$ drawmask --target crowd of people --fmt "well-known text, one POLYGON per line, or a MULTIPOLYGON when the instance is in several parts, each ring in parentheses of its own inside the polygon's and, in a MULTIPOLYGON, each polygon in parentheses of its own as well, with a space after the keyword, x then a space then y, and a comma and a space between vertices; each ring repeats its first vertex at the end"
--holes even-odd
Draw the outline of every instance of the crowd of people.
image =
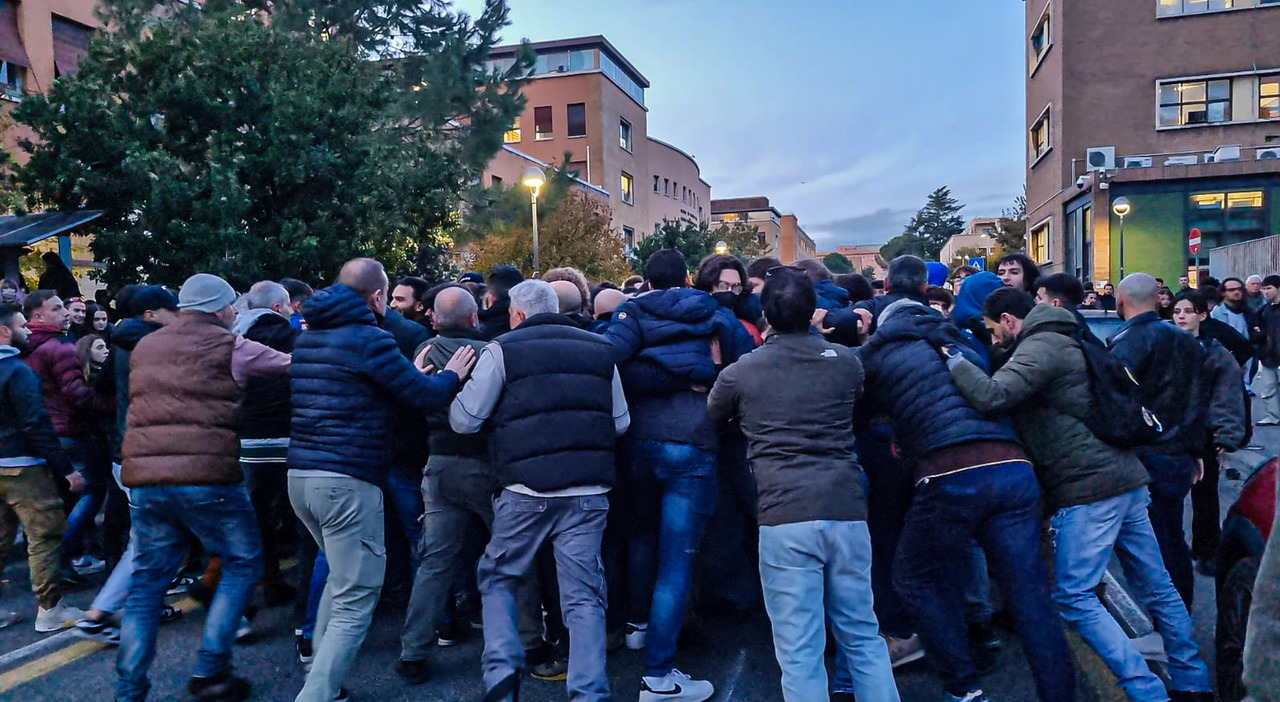
MULTIPOLYGON (((146 700, 160 624, 183 615, 165 597, 186 591, 209 609, 188 695, 203 702, 247 699, 253 684, 232 671, 233 645, 251 636, 257 608, 295 605, 297 657, 308 671, 297 702, 338 701, 380 600, 405 608, 396 673, 410 686, 432 680, 432 648, 455 645, 473 625, 483 628, 482 678, 486 702, 515 700, 525 676, 565 683, 571 700, 609 700, 608 653, 644 649, 639 702, 709 700, 716 685, 676 668, 682 643, 705 615, 768 612, 785 700, 898 701, 893 669, 925 657, 939 674, 949 702, 985 702, 982 680, 1003 647, 998 617, 1019 637, 1042 702, 1074 701, 1076 676, 1067 630, 1093 647, 1134 702, 1212 701, 1214 685, 1191 625, 1195 570, 1212 573, 1220 530, 1217 482, 1220 457, 1249 443, 1251 392, 1267 408, 1258 425, 1280 424, 1280 276, 1206 282, 1175 292, 1143 272, 1097 290, 1066 274, 1045 275, 1022 253, 1002 257, 993 273, 897 257, 883 282, 832 274, 821 262, 708 256, 694 267, 676 250, 659 250, 624 284, 593 283, 572 267, 527 280, 511 266, 442 283, 410 276, 391 282, 380 262, 355 258, 322 290, 297 280, 259 281, 242 294, 216 275, 195 274, 175 293, 157 284, 125 287, 108 307, 63 294, 57 275, 20 300, 0 289, 0 544, 23 526, 40 633, 74 627, 82 636, 118 645, 116 700, 146 700), (1114 555, 1164 643, 1170 680, 1163 682, 1099 599, 1098 586, 1114 555), (1107 343, 1097 339, 1080 310, 1114 310, 1125 323, 1107 343), (62 595, 107 569, 110 573, 87 612, 69 606, 62 595), (1189 494, 1195 517, 1189 542, 1181 516, 1189 494)), ((1251 639, 1245 668, 1258 699, 1274 699, 1276 681, 1258 672, 1275 643, 1251 639)), ((22 614, 0 614, 0 628, 20 622, 22 614)))

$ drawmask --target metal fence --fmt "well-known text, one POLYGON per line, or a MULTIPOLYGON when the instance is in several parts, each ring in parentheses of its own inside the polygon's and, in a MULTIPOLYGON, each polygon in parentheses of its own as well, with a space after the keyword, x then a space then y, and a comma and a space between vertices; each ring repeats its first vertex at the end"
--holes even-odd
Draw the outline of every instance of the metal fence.
POLYGON ((1250 275, 1266 275, 1280 273, 1280 234, 1212 249, 1209 252, 1210 266, 1210 275, 1220 280, 1230 276, 1245 279, 1250 275))

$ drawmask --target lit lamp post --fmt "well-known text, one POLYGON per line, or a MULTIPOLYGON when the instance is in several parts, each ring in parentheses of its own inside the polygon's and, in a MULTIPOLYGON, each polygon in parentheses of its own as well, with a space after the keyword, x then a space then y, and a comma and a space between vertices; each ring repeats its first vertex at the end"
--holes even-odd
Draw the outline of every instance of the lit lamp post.
POLYGON ((1115 199, 1112 206, 1112 212, 1120 219, 1119 240, 1119 267, 1120 279, 1123 280, 1125 276, 1124 251, 1124 223, 1125 219, 1132 211, 1132 206, 1129 200, 1122 196, 1115 199))
POLYGON ((533 253, 533 274, 535 278, 540 276, 539 240, 538 231, 538 219, 537 200, 541 188, 546 182, 545 175, 540 168, 534 166, 527 169, 521 181, 531 191, 533 253))
POLYGON ((729 245, 724 241, 722 240, 717 242, 714 248, 714 253, 723 255, 729 253, 729 245))

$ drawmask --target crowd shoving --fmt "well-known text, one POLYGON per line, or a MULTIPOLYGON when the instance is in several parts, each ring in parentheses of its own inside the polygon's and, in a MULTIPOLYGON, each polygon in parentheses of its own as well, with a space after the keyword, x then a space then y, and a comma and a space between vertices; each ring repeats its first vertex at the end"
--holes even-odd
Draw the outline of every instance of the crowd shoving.
MULTIPOLYGON (((622 648, 644 651, 644 673, 630 691, 642 702, 708 700, 716 684, 677 669, 682 635, 711 613, 768 612, 786 701, 896 702, 895 667, 926 658, 953 702, 985 702, 982 680, 1003 647, 998 615, 1020 640, 1041 702, 1075 701, 1077 675, 1066 631, 1093 647, 1134 702, 1214 700, 1214 682, 1191 627, 1195 570, 1212 571, 1220 532, 1217 481, 1222 455, 1249 444, 1252 392, 1263 401, 1259 426, 1280 424, 1280 275, 1182 284, 1177 293, 1143 272, 1096 289, 1064 273, 1045 275, 1023 254, 1002 257, 993 273, 899 256, 883 281, 830 273, 820 262, 707 256, 692 274, 682 253, 662 249, 647 259, 644 275, 595 285, 572 267, 529 280, 510 265, 443 283, 410 276, 392 282, 377 260, 353 259, 321 290, 295 279, 257 282, 242 294, 216 275, 194 274, 177 291, 137 284, 88 302, 55 254, 35 291, 0 285, 0 543, 24 530, 39 633, 65 629, 118 646, 116 700, 146 700, 159 626, 184 615, 165 598, 187 592, 209 609, 188 696, 204 702, 247 699, 253 683, 233 673, 233 645, 252 634, 257 609, 293 603, 298 657, 308 671, 297 702, 347 700, 346 681, 381 598, 405 608, 397 673, 408 686, 431 681, 433 648, 455 645, 474 622, 483 624, 482 692, 485 702, 515 700, 526 676, 565 683, 570 700, 610 700, 607 655, 622 648), (1169 680, 1157 676, 1097 594, 1113 555, 1162 639, 1169 680), (1095 336, 1081 310, 1113 310, 1125 323, 1105 344, 1095 336), (62 595, 110 571, 87 612, 68 605, 62 595), (1182 521, 1188 494, 1195 517, 1189 542, 1182 521), (832 680, 823 659, 835 648, 832 680)), ((1258 667, 1269 643, 1255 639, 1245 653, 1247 684, 1276 686, 1258 667)), ((22 612, 5 612, 0 627, 18 624, 22 612)))

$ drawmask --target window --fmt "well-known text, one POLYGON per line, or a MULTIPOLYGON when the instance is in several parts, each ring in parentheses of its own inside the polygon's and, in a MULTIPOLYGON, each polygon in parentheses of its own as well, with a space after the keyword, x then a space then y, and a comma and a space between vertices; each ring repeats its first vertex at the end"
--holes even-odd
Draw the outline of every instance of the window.
POLYGON ((1039 61, 1045 54, 1051 45, 1051 23, 1050 16, 1047 9, 1030 38, 1033 68, 1038 65, 1039 61))
POLYGON ((1050 252, 1049 243, 1051 224, 1051 220, 1046 220, 1031 230, 1029 242, 1029 252, 1033 260, 1038 263, 1046 262, 1050 260, 1050 252))
POLYGON ((88 27, 55 15, 52 17, 53 43, 55 66, 55 77, 69 76, 75 72, 78 62, 87 52, 87 48, 92 38, 93 30, 88 27))
POLYGON ((672 186, 671 197, 674 198, 679 196, 680 188, 678 182, 672 180, 672 186))
POLYGON ((632 127, 630 123, 624 119, 620 121, 620 146, 628 152, 632 151, 632 127))
POLYGON ((503 179, 500 177, 495 175, 491 177, 491 187, 501 187, 503 184, 503 179))
POLYGON ((1046 108, 1030 130, 1030 141, 1031 157, 1033 163, 1051 149, 1051 108, 1046 108))
POLYGON ((1065 271, 1084 281, 1091 278, 1092 264, 1092 212, 1089 204, 1068 213, 1066 221, 1067 227, 1066 245, 1064 256, 1065 271))
POLYGON ((664 196, 670 196, 670 186, 671 184, 669 179, 664 179, 664 190, 663 192, 664 196))
POLYGON ((553 130, 553 123, 552 108, 549 106, 535 108, 535 141, 542 141, 554 139, 553 130))
POLYGON ((1195 193, 1190 195, 1187 222, 1188 229, 1195 227, 1201 230, 1203 252, 1209 249, 1259 238, 1266 235, 1266 213, 1264 192, 1260 190, 1231 192, 1195 193))
POLYGON ((503 140, 505 144, 520 143, 522 136, 519 117, 517 117, 511 128, 506 132, 504 134, 503 140))
POLYGON ((585 103, 577 103, 567 105, 567 136, 571 138, 584 137, 587 135, 587 125, 585 107, 585 103))
POLYGON ((661 193, 661 180, 660 176, 655 175, 653 178, 653 189, 654 193, 661 193))
POLYGON ((563 51, 541 54, 536 57, 534 66, 531 75, 558 73, 595 69, 594 50, 563 51))
POLYGON ((1232 112, 1231 107, 1231 79, 1226 79, 1208 80, 1165 83, 1159 85, 1159 109, 1158 126, 1165 127, 1220 123, 1230 121, 1232 112))
POLYGON ((608 77, 642 107, 645 103, 644 89, 602 51, 600 55, 600 68, 608 77))
POLYGON ((1280 74, 1264 76, 1260 79, 1259 119, 1280 119, 1280 74))
POLYGON ((24 94, 24 88, 25 68, 17 64, 2 60, 0 64, 0 89, 6 97, 21 99, 24 94))
POLYGON ((633 228, 624 226, 622 230, 625 250, 628 255, 632 254, 635 244, 635 231, 633 228))
POLYGON ((1159 0, 1158 17, 1169 17, 1244 9, 1277 4, 1277 0, 1159 0))
POLYGON ((622 201, 627 204, 634 204, 634 181, 632 175, 622 172, 620 185, 621 187, 622 201))

